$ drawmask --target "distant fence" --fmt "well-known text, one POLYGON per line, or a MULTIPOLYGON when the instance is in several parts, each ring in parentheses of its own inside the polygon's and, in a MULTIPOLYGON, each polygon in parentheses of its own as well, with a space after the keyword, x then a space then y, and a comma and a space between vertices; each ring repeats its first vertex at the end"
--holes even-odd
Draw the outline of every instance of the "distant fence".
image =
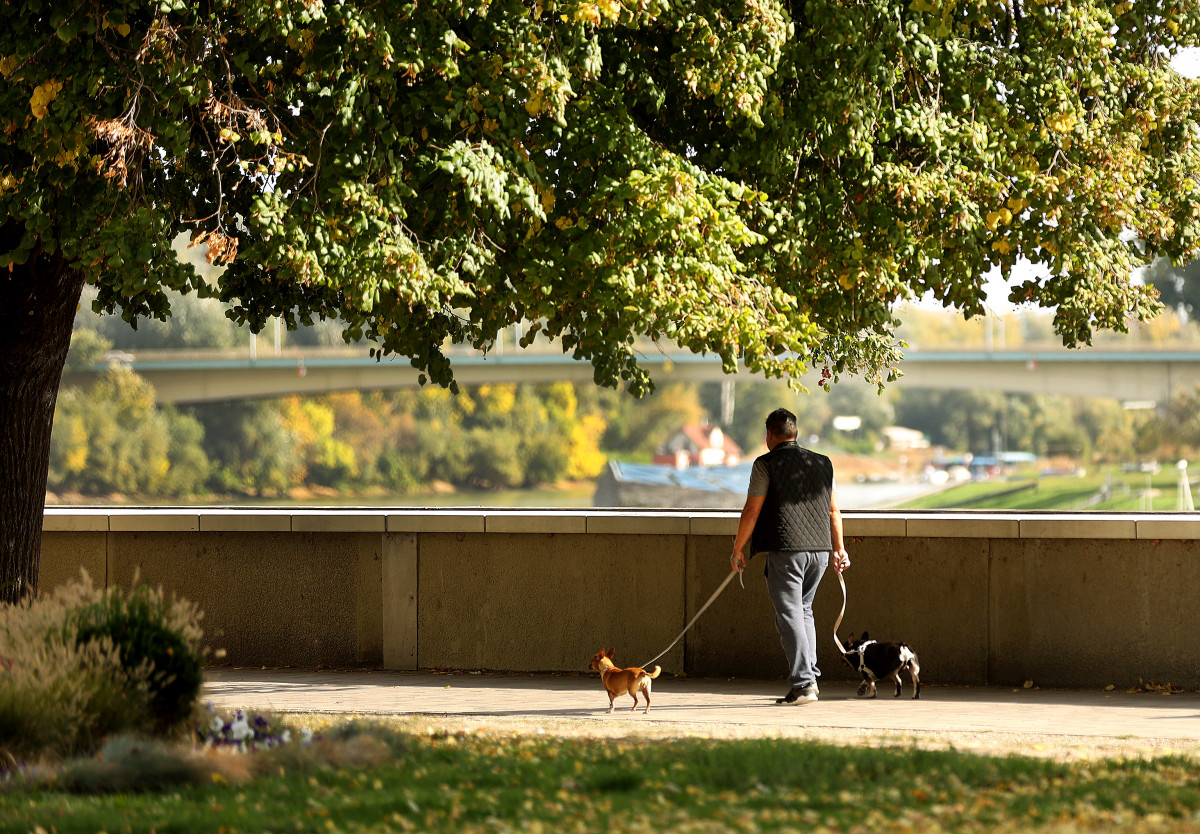
MULTIPOLYGON (((128 586, 134 576, 200 604, 211 645, 227 650, 225 663, 260 666, 373 665, 396 669, 440 667, 540 671, 582 670, 599 646, 615 646, 620 663, 641 663, 665 647, 725 577, 738 514, 726 511, 479 510, 270 510, 53 508, 45 516, 41 587, 48 591, 85 568, 98 582, 128 586)), ((852 559, 845 629, 910 642, 922 656, 923 678, 933 683, 1065 686, 1128 686, 1142 679, 1200 687, 1200 635, 1193 622, 1200 605, 1200 514, 849 512, 845 521, 852 559)), ((666 670, 705 676, 779 677, 785 670, 758 562, 751 562, 744 591, 731 584, 682 642, 660 661, 666 670)), ((841 600, 836 582, 825 582, 816 603, 823 673, 835 679, 850 676, 837 659, 829 630, 841 600)))

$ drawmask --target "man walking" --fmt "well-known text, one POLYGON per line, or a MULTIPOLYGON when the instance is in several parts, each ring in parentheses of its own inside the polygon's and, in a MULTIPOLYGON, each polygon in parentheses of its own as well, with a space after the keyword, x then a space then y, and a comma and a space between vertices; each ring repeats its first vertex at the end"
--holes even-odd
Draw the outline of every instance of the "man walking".
POLYGON ((833 566, 839 573, 850 565, 843 543, 842 520, 837 503, 832 462, 827 457, 797 445, 796 415, 780 407, 766 418, 766 444, 769 452, 755 460, 731 558, 732 567, 741 572, 746 566, 745 548, 749 543, 751 555, 764 553, 768 592, 776 614, 776 625, 789 666, 790 691, 776 704, 803 704, 818 701, 817 640, 811 604, 833 554, 833 566))

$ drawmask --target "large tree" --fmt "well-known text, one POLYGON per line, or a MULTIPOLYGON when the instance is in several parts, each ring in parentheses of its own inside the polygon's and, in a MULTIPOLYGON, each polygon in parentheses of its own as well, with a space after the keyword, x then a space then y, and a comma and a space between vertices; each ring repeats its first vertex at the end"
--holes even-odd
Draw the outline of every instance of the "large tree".
POLYGON ((98 287, 98 306, 129 318, 168 316, 167 289, 220 296, 240 320, 342 318, 351 338, 369 337, 383 353, 407 356, 437 384, 453 379, 442 345, 454 338, 488 348, 500 327, 532 321, 575 357, 593 362, 597 382, 648 390, 635 340, 664 339, 770 376, 794 376, 811 367, 883 381, 899 360, 892 309, 896 300, 930 294, 971 314, 981 312, 981 275, 1025 258, 1048 266, 1048 276, 1013 285, 1012 298, 1055 307, 1057 329, 1068 346, 1153 311, 1152 293, 1127 281, 1130 269, 1161 253, 1179 262, 1193 251, 1197 233, 1197 87, 1169 70, 1169 56, 1198 40, 1194 0, 1048 0, 740 0, 493 0, 359 3, 328 0, 11 0, 0 7, 0 267, 0 582, 7 600, 35 590, 49 434, 57 385, 82 285, 98 287), (171 255, 170 241, 184 230, 227 270, 211 286, 171 255))

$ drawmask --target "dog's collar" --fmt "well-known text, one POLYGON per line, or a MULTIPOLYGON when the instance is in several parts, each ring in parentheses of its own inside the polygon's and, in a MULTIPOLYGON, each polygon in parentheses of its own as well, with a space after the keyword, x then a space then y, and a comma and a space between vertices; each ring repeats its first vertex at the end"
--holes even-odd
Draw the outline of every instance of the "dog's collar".
POLYGON ((851 650, 857 652, 861 655, 864 649, 869 646, 878 642, 872 639, 863 642, 851 650))

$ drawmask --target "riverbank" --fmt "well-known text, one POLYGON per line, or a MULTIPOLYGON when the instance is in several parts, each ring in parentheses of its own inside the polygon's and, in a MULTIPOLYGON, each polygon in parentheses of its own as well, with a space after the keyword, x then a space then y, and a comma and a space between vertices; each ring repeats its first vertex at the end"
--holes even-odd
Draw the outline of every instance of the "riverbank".
POLYGON ((281 496, 255 496, 236 494, 181 497, 151 497, 114 494, 98 496, 79 493, 46 493, 46 506, 240 506, 245 507, 264 506, 477 507, 591 507, 595 486, 589 483, 570 483, 557 486, 531 489, 462 491, 433 490, 409 493, 392 493, 381 490, 349 491, 298 489, 281 496))
MULTIPOLYGON (((502 507, 555 508, 595 506, 596 484, 591 482, 564 482, 536 488, 497 490, 459 490, 447 484, 434 484, 421 492, 397 493, 378 488, 362 490, 339 490, 321 487, 298 487, 280 496, 257 496, 238 493, 185 497, 142 496, 121 494, 89 495, 76 492, 46 493, 46 506, 266 506, 465 507, 502 507)), ((860 455, 834 453, 830 455, 834 463, 841 506, 845 509, 886 509, 943 489, 917 479, 910 467, 906 470, 895 456, 871 457, 860 455)), ((731 506, 741 504, 748 481, 750 463, 735 467, 712 468, 703 471, 721 482, 731 506)), ((675 471, 668 467, 653 467, 667 473, 675 471)))

